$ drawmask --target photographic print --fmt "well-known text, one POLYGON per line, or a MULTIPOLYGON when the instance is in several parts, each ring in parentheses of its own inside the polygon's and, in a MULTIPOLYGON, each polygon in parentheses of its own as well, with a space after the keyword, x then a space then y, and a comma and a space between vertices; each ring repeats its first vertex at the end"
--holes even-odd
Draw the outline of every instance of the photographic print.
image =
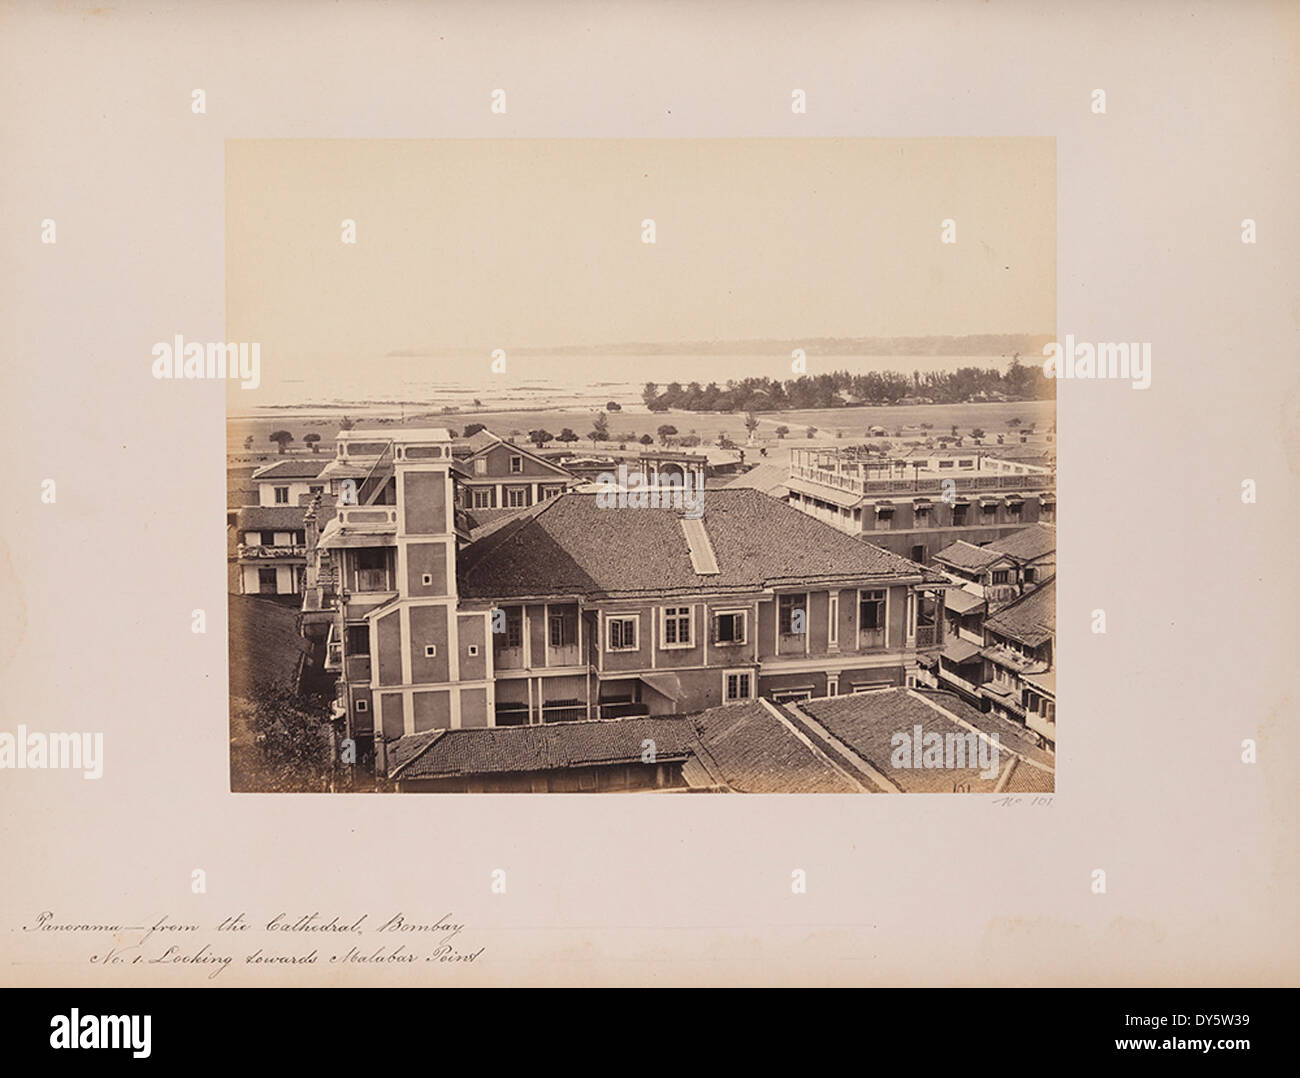
POLYGON ((1056 388, 1041 359, 1055 335, 1055 145, 1052 139, 333 141, 232 142, 228 147, 228 529, 232 789, 430 792, 1034 793, 1055 788, 1056 388), (318 221, 341 205, 354 207, 332 236, 318 221), (930 222, 921 208, 938 200, 955 216, 930 222))

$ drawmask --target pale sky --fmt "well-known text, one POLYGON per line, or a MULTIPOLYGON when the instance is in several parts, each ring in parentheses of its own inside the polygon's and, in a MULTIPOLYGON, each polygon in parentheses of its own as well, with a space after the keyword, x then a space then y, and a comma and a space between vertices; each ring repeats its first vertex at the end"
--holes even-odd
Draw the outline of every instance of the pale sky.
POLYGON ((234 140, 227 142, 227 333, 230 340, 256 340, 283 365, 329 357, 378 357, 393 351, 428 353, 646 341, 995 333, 1055 333, 1056 150, 1053 138, 948 139, 234 140), (356 220, 356 246, 339 241, 344 217, 356 220), (939 242, 943 219, 956 220, 956 244, 939 242), (641 243, 642 219, 655 220, 657 244, 641 243))

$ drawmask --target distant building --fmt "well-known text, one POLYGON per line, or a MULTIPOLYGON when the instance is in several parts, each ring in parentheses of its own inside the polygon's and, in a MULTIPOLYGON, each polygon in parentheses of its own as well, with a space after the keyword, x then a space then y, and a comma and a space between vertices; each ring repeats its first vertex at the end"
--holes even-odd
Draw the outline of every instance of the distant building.
POLYGON ((979 690, 994 713, 1023 724, 1051 746, 1055 745, 1055 579, 1042 585, 988 618, 985 623, 986 645, 981 654, 989 663, 989 675, 979 690))
POLYGON ((306 531, 304 521, 305 507, 297 505, 264 505, 229 510, 229 524, 233 537, 230 559, 232 570, 229 590, 235 594, 295 596, 301 592, 307 564, 306 531))
POLYGON ((959 539, 979 547, 1035 522, 1054 523, 1056 509, 1055 472, 1046 466, 998 458, 977 447, 963 451, 933 452, 904 459, 885 459, 849 449, 792 449, 788 501, 791 506, 845 532, 926 565, 935 553, 959 539))
POLYGON ((993 703, 982 687, 995 674, 985 651, 993 643, 985 626, 991 616, 1055 577, 1056 545, 1055 527, 1037 523, 980 548, 960 540, 940 551, 933 559, 934 567, 947 573, 958 586, 945 592, 946 645, 933 665, 927 665, 929 677, 922 677, 926 683, 954 692, 986 711, 993 703))
POLYGON ((308 496, 325 490, 327 486, 317 480, 328 459, 301 458, 275 462, 255 470, 250 480, 258 491, 258 504, 263 507, 280 506, 297 507, 302 496, 308 496))

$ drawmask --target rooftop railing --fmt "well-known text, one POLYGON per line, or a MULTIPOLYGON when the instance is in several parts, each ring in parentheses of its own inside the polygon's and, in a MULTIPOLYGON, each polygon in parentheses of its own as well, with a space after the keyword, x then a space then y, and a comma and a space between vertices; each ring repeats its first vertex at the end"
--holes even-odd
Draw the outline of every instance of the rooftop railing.
POLYGON ((1055 475, 1007 474, 977 476, 955 472, 951 475, 920 475, 904 478, 870 479, 846 472, 791 464, 791 477, 800 478, 826 486, 861 494, 939 494, 948 488, 960 494, 987 491, 1046 491, 1055 489, 1055 475), (950 488, 944 486, 949 480, 955 485, 950 488))

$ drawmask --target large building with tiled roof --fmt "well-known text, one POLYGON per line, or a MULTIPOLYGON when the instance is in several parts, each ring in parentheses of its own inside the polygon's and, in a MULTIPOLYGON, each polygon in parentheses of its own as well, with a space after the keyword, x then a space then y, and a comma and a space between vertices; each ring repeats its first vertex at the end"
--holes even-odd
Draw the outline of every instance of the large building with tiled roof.
POLYGON ((943 575, 848 536, 754 490, 707 490, 702 504, 653 507, 657 498, 570 493, 539 499, 508 520, 475 521, 472 456, 456 455, 449 431, 400 429, 388 432, 345 431, 340 440, 378 451, 351 501, 341 501, 313 544, 318 610, 330 610, 329 665, 340 674, 336 713, 363 750, 373 745, 378 772, 388 771, 388 746, 414 734, 609 718, 682 715, 758 699, 804 699, 909 683, 920 657, 941 649, 943 575))

